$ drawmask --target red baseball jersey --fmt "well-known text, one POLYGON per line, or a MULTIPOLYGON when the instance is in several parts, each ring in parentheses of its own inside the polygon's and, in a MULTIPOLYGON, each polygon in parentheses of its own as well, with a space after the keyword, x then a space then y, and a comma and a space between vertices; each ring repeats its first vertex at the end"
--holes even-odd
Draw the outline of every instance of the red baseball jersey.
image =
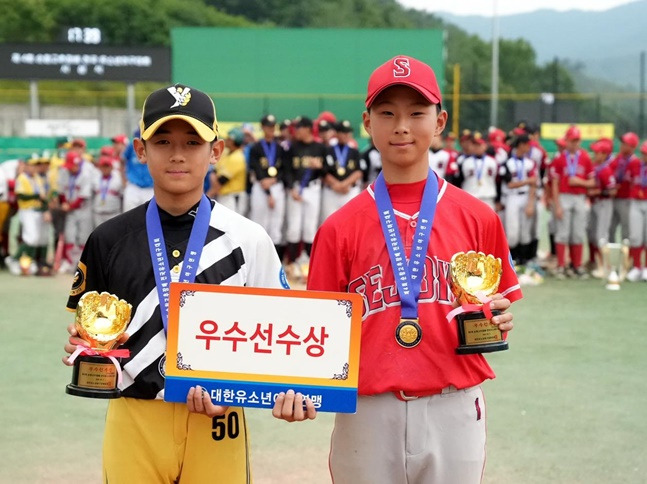
POLYGON ((647 162, 644 162, 637 158, 634 158, 629 164, 627 168, 628 176, 631 182, 630 198, 640 200, 647 200, 647 162))
MULTIPOLYGON (((476 250, 501 258, 503 270, 499 291, 513 302, 523 296, 510 260, 508 244, 499 217, 487 205, 453 185, 439 179, 438 202, 426 257, 419 300, 418 313, 423 335, 420 344, 413 348, 400 347, 395 338, 395 332, 401 316, 401 307, 393 271, 379 219, 372 186, 356 197, 327 219, 317 233, 311 255, 308 289, 359 293, 363 298, 363 320, 359 378, 359 394, 372 395, 391 391, 422 392, 438 392, 450 385, 460 388, 471 387, 495 376, 483 355, 478 354, 464 355, 454 354, 458 343, 456 322, 446 320, 454 299, 448 280, 450 260, 455 253, 476 250)), ((425 182, 387 185, 396 216, 398 226, 408 257, 410 253, 425 182)))
POLYGON ((618 154, 611 162, 610 166, 614 172, 616 181, 618 185, 618 190, 615 198, 623 198, 621 199, 631 198, 631 191, 632 193, 631 184, 632 186, 630 175, 628 169, 633 160, 640 161, 635 155, 625 156, 618 154))
POLYGON ((598 199, 606 199, 610 198, 608 192, 616 187, 616 183, 615 176, 613 171, 608 163, 603 163, 595 168, 596 188, 602 190, 602 194, 591 197, 592 202, 598 199))
POLYGON ((575 164, 574 176, 586 180, 594 176, 594 171, 592 162, 587 152, 580 148, 574 155, 566 151, 555 158, 551 165, 551 178, 557 178, 559 182, 559 192, 579 195, 586 194, 587 189, 579 186, 569 186, 569 180, 570 175, 569 168, 569 163, 575 164))

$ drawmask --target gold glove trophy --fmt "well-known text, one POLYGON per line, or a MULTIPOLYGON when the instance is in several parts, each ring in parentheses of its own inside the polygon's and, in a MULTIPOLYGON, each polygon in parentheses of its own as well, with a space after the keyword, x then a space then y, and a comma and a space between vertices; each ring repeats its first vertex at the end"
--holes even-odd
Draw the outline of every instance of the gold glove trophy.
POLYGON ((450 284, 452 292, 461 305, 448 315, 449 320, 456 318, 458 330, 459 345, 455 353, 462 354, 481 353, 508 350, 508 343, 503 338, 502 332, 491 321, 493 316, 500 314, 499 310, 491 310, 489 306, 490 296, 497 292, 502 273, 501 259, 479 252, 470 251, 466 253, 460 252, 453 255, 450 266, 450 284))
POLYGON ((625 280, 630 266, 629 249, 629 240, 625 239, 620 243, 609 243, 604 239, 599 240, 600 256, 598 260, 598 269, 596 272, 606 280, 606 289, 615 291, 620 290, 620 283, 625 280))
POLYGON ((108 399, 121 397, 121 392, 117 386, 121 381, 121 368, 117 357, 129 357, 129 350, 125 349, 114 350, 117 340, 125 331, 131 317, 132 305, 106 292, 99 293, 95 291, 90 291, 82 296, 76 308, 75 326, 79 336, 87 344, 78 346, 76 351, 70 356, 69 361, 74 363, 72 381, 66 388, 66 393, 77 396, 108 399))

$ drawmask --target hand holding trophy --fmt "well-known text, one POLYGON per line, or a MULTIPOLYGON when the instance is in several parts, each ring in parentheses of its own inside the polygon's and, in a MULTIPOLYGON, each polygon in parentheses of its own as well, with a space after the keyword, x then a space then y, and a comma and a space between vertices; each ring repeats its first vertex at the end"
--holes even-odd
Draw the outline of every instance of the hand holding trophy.
POLYGON ((462 354, 471 354, 507 350, 509 345, 503 338, 502 333, 496 324, 491 321, 493 316, 500 314, 499 310, 491 310, 489 306, 490 297, 497 292, 502 273, 501 259, 475 251, 455 253, 451 260, 450 267, 450 283, 452 292, 461 305, 448 314, 447 318, 450 322, 455 317, 457 321, 459 345, 455 353, 462 354))
POLYGON ((76 308, 75 327, 79 336, 85 344, 79 345, 69 358, 69 362, 74 364, 72 382, 66 386, 66 393, 78 396, 94 398, 117 398, 122 395, 117 385, 121 382, 121 367, 116 358, 129 356, 129 350, 125 349, 117 350, 113 349, 120 337, 125 331, 130 319, 132 306, 128 303, 105 291, 100 294, 95 291, 91 291, 82 296, 76 308))

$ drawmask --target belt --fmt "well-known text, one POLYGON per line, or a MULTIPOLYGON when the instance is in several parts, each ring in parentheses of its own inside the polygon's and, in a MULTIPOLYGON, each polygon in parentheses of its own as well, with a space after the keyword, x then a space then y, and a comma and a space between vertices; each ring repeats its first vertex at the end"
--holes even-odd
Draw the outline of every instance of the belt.
POLYGON ((413 392, 397 391, 393 392, 396 397, 397 398, 402 401, 408 401, 415 400, 419 398, 431 396, 439 394, 444 394, 453 393, 459 390, 455 386, 451 385, 444 388, 440 391, 418 392, 413 392))

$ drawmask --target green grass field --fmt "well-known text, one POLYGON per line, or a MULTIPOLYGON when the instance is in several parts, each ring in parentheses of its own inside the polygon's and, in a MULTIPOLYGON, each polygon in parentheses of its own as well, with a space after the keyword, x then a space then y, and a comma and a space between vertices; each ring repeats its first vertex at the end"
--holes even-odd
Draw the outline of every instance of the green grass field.
MULTIPOLYGON (((525 299, 514 306, 516 328, 510 336, 511 349, 488 357, 499 377, 485 384, 488 416, 488 456, 485 480, 487 484, 602 483, 647 483, 647 420, 645 416, 647 353, 647 283, 624 284, 620 292, 606 291, 600 281, 548 280, 541 286, 525 288, 525 299)), ((70 314, 63 309, 71 277, 61 275, 51 278, 21 278, 0 271, 0 389, 0 431, 0 483, 100 482, 100 454, 105 402, 68 396, 63 392, 72 372, 60 362, 70 314)), ((332 414, 320 414, 315 422, 289 424, 274 420, 267 411, 249 410, 255 480, 256 484, 294 484, 306 481, 315 484, 331 482, 327 474, 328 440, 332 425, 332 414)))

